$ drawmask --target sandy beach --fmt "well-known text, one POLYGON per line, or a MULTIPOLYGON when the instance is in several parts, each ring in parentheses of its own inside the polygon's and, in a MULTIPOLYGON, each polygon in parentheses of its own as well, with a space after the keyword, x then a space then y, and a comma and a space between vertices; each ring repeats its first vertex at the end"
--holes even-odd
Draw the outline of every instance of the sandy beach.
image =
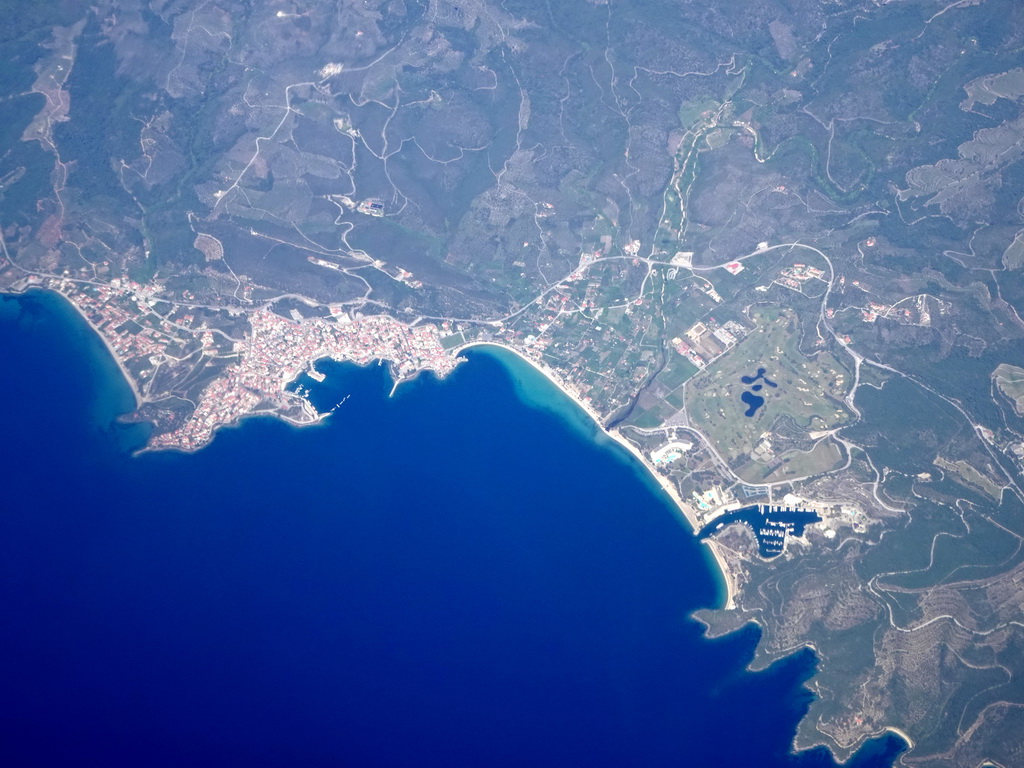
MULTIPOLYGON (((685 519, 695 534, 699 529, 699 524, 685 506, 675 486, 658 472, 642 452, 616 429, 609 430, 604 427, 600 416, 595 409, 564 383, 555 371, 543 363, 527 357, 511 346, 498 342, 474 342, 455 349, 452 354, 458 355, 463 351, 474 347, 493 346, 509 351, 541 373, 567 397, 588 414, 602 432, 632 454, 673 501, 680 518, 685 519)), ((705 541, 722 575, 726 592, 724 608, 728 610, 735 607, 736 586, 734 578, 724 557, 714 542, 705 541)))
POLYGON ((902 730, 894 726, 886 726, 883 731, 892 733, 898 736, 906 742, 908 746, 908 750, 914 748, 915 743, 909 735, 902 730))
MULTIPOLYGON (((600 414, 576 392, 569 388, 555 371, 541 362, 531 359, 512 347, 498 342, 474 342, 452 350, 455 356, 472 347, 487 346, 499 347, 514 354, 541 374, 589 416, 602 432, 633 455, 672 500, 680 518, 685 519, 695 534, 699 529, 699 523, 683 503, 675 486, 658 472, 643 453, 617 430, 604 428, 600 414)), ((60 294, 63 298, 89 326, 104 345, 133 393, 136 410, 145 402, 136 383, 103 333, 73 301, 60 294)), ((725 609, 733 609, 736 590, 734 580, 726 560, 714 542, 706 541, 722 575, 726 590, 725 609)), ((318 414, 319 418, 300 424, 316 423, 328 414, 318 414)), ((407 379, 396 379, 391 395, 400 384, 407 379)), ((287 418, 292 423, 298 425, 295 419, 287 418)))
POLYGON ((723 606, 724 610, 732 610, 736 608, 735 600, 737 593, 737 589, 734 577, 718 543, 709 539, 704 542, 709 548, 712 553, 719 568, 721 570, 726 590, 725 602, 723 606))
POLYGON ((134 409, 138 409, 145 401, 138 388, 136 382, 124 365, 119 356, 100 329, 96 327, 83 310, 66 296, 57 291, 47 291, 59 295, 63 300, 76 311, 79 316, 86 322, 106 348, 110 356, 121 372, 124 379, 131 389, 135 402, 134 409))

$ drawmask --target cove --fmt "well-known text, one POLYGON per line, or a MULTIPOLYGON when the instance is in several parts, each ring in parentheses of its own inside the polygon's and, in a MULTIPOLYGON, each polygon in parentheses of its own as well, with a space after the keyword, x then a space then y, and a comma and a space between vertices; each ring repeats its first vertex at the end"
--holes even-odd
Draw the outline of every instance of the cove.
MULTIPOLYGON (((343 404, 322 424, 299 430, 274 419, 255 418, 219 432, 210 447, 195 453, 132 453, 143 444, 146 428, 113 421, 126 406, 126 386, 87 327, 54 296, 0 298, 5 485, 0 518, 0 734, 0 759, 9 765, 286 766, 832 766, 824 750, 791 756, 791 737, 812 696, 804 684, 817 664, 811 651, 800 652, 757 674, 745 671, 757 640, 756 627, 710 642, 689 612, 721 601, 718 579, 702 549, 658 488, 630 459, 557 413, 524 401, 509 362, 477 351, 445 381, 424 376, 389 393, 387 367, 320 363, 325 382, 304 381, 317 405, 343 404)), ((870 741, 850 764, 889 767, 903 745, 897 738, 870 741)))

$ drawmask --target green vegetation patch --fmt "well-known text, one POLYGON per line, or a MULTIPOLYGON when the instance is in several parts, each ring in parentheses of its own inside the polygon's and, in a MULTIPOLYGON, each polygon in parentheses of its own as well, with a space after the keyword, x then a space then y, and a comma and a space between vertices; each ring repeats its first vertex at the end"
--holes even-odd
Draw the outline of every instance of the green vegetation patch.
POLYGON ((632 421, 636 426, 643 428, 654 428, 660 425, 674 413, 671 407, 662 402, 657 405, 641 413, 633 418, 632 421))
POLYGON ((450 350, 460 346, 461 346, 467 342, 463 334, 461 332, 442 338, 441 341, 442 347, 446 350, 450 350))
POLYGON ((662 373, 659 377, 660 382, 670 389, 674 390, 697 373, 699 369, 688 360, 680 355, 673 357, 667 370, 662 373))
POLYGON ((709 98, 701 98, 688 101, 681 106, 679 112, 679 118, 682 125, 687 128, 697 123, 702 117, 703 113, 714 111, 719 107, 719 103, 713 99, 709 98))
POLYGON ((685 405, 684 397, 681 392, 674 392, 664 398, 664 402, 665 402, 674 407, 677 411, 683 409, 685 405))
POLYGON ((996 369, 993 374, 995 382, 1000 391, 1013 402, 1016 412, 1020 415, 1024 415, 1024 368, 1002 363, 996 369))
POLYGON ((980 490, 993 499, 998 501, 1001 497, 1002 488, 987 476, 963 460, 953 462, 939 456, 935 459, 934 464, 952 475, 954 480, 968 487, 980 490))
MULTIPOLYGON (((778 461, 761 470, 763 480, 756 480, 760 482, 777 482, 817 475, 835 468, 843 462, 843 456, 838 445, 829 438, 819 441, 810 451, 789 451, 782 455, 778 461)), ((756 481, 753 477, 742 475, 749 481, 756 481)))
POLYGON ((1014 240, 1005 250, 1002 257, 1003 266, 1007 269, 1017 269, 1024 266, 1024 231, 1018 233, 1014 240))
MULTIPOLYGON (((693 424, 705 434, 729 462, 744 458, 754 450, 781 417, 789 417, 796 426, 810 433, 829 430, 847 423, 852 416, 840 402, 849 389, 849 373, 830 352, 823 351, 810 358, 797 351, 798 319, 792 310, 773 308, 759 310, 752 315, 757 327, 730 351, 693 378, 687 388, 687 409, 693 424), (764 368, 766 377, 776 383, 777 387, 764 386, 757 394, 765 398, 765 404, 750 418, 745 415, 747 407, 740 397, 753 386, 741 382, 743 376, 755 376, 760 368, 764 368)), ((767 465, 772 465, 772 456, 769 452, 757 460, 767 465)))

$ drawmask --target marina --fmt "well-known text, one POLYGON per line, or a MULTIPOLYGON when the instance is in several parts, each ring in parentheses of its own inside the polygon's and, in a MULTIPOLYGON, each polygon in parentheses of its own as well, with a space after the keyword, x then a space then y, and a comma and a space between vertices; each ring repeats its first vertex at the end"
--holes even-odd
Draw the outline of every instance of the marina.
POLYGON ((755 504, 721 515, 703 527, 698 534, 699 540, 704 540, 716 534, 734 523, 743 523, 749 526, 757 538, 760 555, 765 558, 772 558, 784 553, 787 536, 802 536, 807 525, 819 522, 823 519, 816 512, 771 505, 755 504))

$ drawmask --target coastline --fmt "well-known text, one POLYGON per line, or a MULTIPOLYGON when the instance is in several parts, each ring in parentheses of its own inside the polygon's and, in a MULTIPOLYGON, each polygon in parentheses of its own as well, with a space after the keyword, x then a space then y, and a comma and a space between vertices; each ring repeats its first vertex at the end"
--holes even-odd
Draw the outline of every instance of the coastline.
POLYGON ((44 291, 46 294, 59 296, 64 303, 76 312, 94 333, 104 346, 110 358, 118 368, 131 391, 134 399, 134 405, 133 410, 138 410, 146 401, 138 389, 136 382, 122 362, 118 354, 104 334, 91 320, 79 306, 58 291, 51 289, 36 289, 44 291))
MULTIPOLYGON (((317 413, 316 417, 310 416, 308 420, 303 420, 278 410, 261 409, 240 415, 232 421, 218 426, 216 430, 237 428, 249 419, 262 418, 268 418, 280 420, 294 428, 301 429, 319 424, 333 412, 317 413)), ((136 457, 148 453, 176 452, 181 454, 188 455, 201 451, 210 445, 213 441, 213 437, 203 444, 187 448, 179 446, 151 446, 148 441, 141 447, 131 452, 132 456, 136 457)))
MULTIPOLYGON (((456 358, 467 349, 490 346, 507 351, 542 375, 585 413, 602 434, 617 443, 632 454, 675 503, 679 516, 685 518, 695 533, 699 527, 695 519, 688 513, 678 492, 671 482, 660 474, 641 451, 617 430, 605 428, 598 412, 577 393, 561 381, 557 371, 541 361, 532 359, 507 344, 492 341, 467 343, 452 350, 451 354, 456 358)), ((136 409, 147 401, 139 392, 135 382, 104 334, 74 302, 61 293, 61 299, 65 305, 70 305, 100 340, 132 392, 136 409)), ((724 586, 724 610, 736 609, 737 589, 734 576, 719 544, 710 539, 705 541, 721 573, 724 586)), ((311 426, 324 420, 332 411, 320 413, 306 421, 301 418, 277 410, 267 409, 246 414, 223 427, 234 427, 250 417, 271 416, 281 419, 295 428, 311 426)), ((873 738, 885 733, 891 733, 906 743, 908 752, 915 748, 915 742, 906 732, 895 726, 887 725, 863 738, 873 738)), ((29 296, 34 290, 40 295, 60 294, 57 290, 32 286, 26 290, 0 292, 9 296, 29 296)), ((395 378, 389 366, 394 382, 388 396, 393 396, 400 385, 419 377, 426 368, 404 378, 395 378)), ((834 757, 837 753, 836 746, 826 738, 811 744, 824 746, 834 757)), ((169 450, 165 447, 151 448, 148 444, 132 453, 133 457, 151 451, 169 450)), ((184 453, 191 453, 202 449, 209 443, 191 449, 169 448, 184 453)), ((378 359, 359 366, 388 365, 388 361, 378 359)), ((820 653, 812 644, 806 643, 820 657, 820 653)))
MULTIPOLYGON (((697 521, 687 510, 675 486, 658 472, 640 450, 620 433, 618 429, 607 429, 603 424, 600 416, 595 409, 561 381, 556 372, 544 363, 531 359, 509 345, 500 342, 489 341, 485 342, 472 342, 456 348, 451 352, 457 356, 469 348, 490 346, 500 348, 512 353, 519 359, 527 363, 543 376, 590 417, 599 431, 631 454, 673 502, 679 517, 686 521, 695 535, 700 527, 697 521)), ((734 610, 737 591, 734 577, 728 564, 715 542, 709 540, 705 542, 720 572, 725 591, 723 610, 734 610)))
MULTIPOLYGON (((509 345, 499 342, 470 342, 452 350, 451 354, 456 358, 466 349, 489 346, 506 350, 528 364, 543 376, 587 415, 600 432, 632 455, 672 501, 679 517, 687 522, 693 534, 699 530, 699 524, 687 510, 675 486, 659 473, 637 447, 623 436, 618 429, 606 429, 597 411, 564 383, 553 369, 541 362, 531 359, 509 345)), ((39 289, 44 294, 56 295, 82 319, 100 341, 131 391, 134 401, 133 410, 138 410, 146 401, 139 390, 137 384, 106 337, 79 306, 58 291, 50 289, 39 289)), ((724 588, 724 610, 735 609, 736 588, 735 579, 727 562, 714 541, 705 541, 721 575, 724 588)), ((320 414, 304 422, 279 411, 263 411, 244 415, 228 426, 234 426, 250 416, 276 416, 296 427, 308 426, 321 422, 328 414, 320 414)), ((395 379, 389 396, 393 396, 401 383, 417 378, 413 376, 395 379)), ((137 455, 155 450, 148 443, 133 453, 137 455)), ((204 445, 183 452, 189 453, 201 449, 204 445)), ((32 288, 19 293, 27 294, 32 288)))
POLYGON ((894 726, 886 726, 883 730, 883 732, 888 732, 894 734, 906 742, 907 746, 907 751, 911 750, 915 747, 915 743, 911 737, 904 731, 894 726))
MULTIPOLYGON (((904 754, 911 752, 916 746, 914 740, 903 730, 896 726, 888 725, 867 733, 863 733, 853 742, 844 746, 839 745, 805 717, 800 723, 793 744, 793 751, 805 752, 820 747, 826 749, 836 763, 844 765, 870 740, 877 739, 887 734, 895 736, 904 742, 906 746, 904 754), (804 739, 804 728, 811 730, 812 735, 804 739)), ((807 644, 820 659, 819 651, 813 644, 807 644)))

